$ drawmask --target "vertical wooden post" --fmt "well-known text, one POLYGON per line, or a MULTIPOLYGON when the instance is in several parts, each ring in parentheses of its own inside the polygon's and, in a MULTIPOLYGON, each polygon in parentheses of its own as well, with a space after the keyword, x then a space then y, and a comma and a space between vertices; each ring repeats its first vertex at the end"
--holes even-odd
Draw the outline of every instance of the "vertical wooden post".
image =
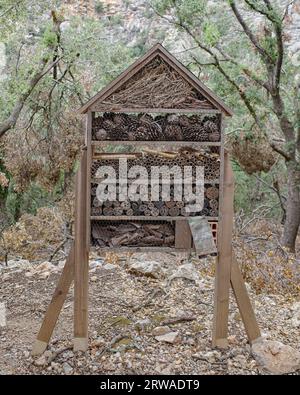
POLYGON ((78 171, 76 177, 75 215, 75 259, 74 282, 74 351, 86 351, 88 346, 88 259, 87 236, 87 153, 86 148, 83 153, 78 171))
POLYGON ((213 347, 227 348, 228 344, 227 338, 228 336, 228 325, 229 299, 231 268, 232 254, 232 241, 233 221, 234 211, 233 207, 234 191, 234 182, 233 173, 230 162, 229 155, 225 152, 224 159, 224 171, 223 194, 220 205, 220 222, 218 232, 218 256, 216 262, 215 287, 214 306, 213 334, 212 339, 213 347))
POLYGON ((91 231, 91 225, 90 221, 91 213, 91 178, 92 156, 92 142, 91 144, 92 136, 92 120, 95 114, 90 111, 88 111, 86 122, 85 142, 87 150, 87 167, 86 190, 87 201, 86 206, 86 218, 87 216, 86 233, 87 241, 86 246, 89 252, 90 247, 91 231))

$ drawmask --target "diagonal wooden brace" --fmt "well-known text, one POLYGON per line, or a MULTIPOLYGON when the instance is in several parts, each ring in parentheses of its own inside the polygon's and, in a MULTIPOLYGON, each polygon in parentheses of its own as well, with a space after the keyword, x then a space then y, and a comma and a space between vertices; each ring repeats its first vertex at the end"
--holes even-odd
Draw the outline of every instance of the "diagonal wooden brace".
POLYGON ((60 278, 54 293, 51 301, 48 307, 41 326, 40 330, 38 334, 32 350, 32 355, 37 355, 41 354, 46 350, 62 308, 65 301, 71 285, 74 279, 74 267, 75 259, 74 246, 74 242, 73 242, 63 270, 60 278))
POLYGON ((231 277, 231 284, 236 300, 239 310, 241 316, 244 324, 248 339, 251 344, 260 340, 261 339, 261 335, 254 311, 252 307, 248 293, 239 267, 235 255, 234 250, 232 254, 231 277))

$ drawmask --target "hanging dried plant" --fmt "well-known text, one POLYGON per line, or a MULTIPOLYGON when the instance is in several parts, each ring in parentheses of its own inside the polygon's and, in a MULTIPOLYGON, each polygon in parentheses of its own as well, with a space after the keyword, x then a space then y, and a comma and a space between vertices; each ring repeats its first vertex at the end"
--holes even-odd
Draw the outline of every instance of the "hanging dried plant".
POLYGON ((244 132, 237 135, 231 135, 229 139, 230 147, 232 155, 239 163, 242 169, 249 174, 251 174, 262 171, 267 172, 271 169, 274 164, 276 160, 276 156, 269 143, 267 139, 258 128, 253 127, 251 132, 246 133, 244 132))

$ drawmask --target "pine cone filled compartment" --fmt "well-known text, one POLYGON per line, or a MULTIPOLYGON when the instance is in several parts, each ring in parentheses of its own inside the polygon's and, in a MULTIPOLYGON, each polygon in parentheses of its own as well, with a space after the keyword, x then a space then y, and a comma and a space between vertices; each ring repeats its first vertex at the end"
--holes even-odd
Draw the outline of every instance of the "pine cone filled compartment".
POLYGON ((163 221, 132 221, 128 222, 120 221, 105 221, 93 220, 91 223, 91 243, 93 246, 102 248, 107 247, 113 248, 124 247, 174 247, 175 241, 175 222, 163 221))
POLYGON ((117 141, 188 141, 211 142, 220 142, 221 138, 221 124, 219 115, 210 116, 196 115, 189 115, 166 114, 154 116, 145 113, 135 114, 113 113, 105 113, 94 118, 92 124, 92 134, 93 140, 106 141, 112 140, 117 141))

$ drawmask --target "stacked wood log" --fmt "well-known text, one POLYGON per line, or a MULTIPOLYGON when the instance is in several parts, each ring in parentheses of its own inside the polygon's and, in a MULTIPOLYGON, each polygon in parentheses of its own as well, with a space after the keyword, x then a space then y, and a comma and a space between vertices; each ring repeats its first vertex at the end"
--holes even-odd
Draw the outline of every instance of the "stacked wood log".
POLYGON ((215 116, 192 115, 194 116, 169 114, 165 115, 159 115, 154 117, 149 114, 144 114, 132 115, 121 113, 106 113, 93 119, 92 126, 93 140, 136 141, 188 141, 219 142, 221 137, 220 128, 220 116, 215 116))
POLYGON ((175 225, 168 222, 156 221, 157 222, 146 221, 121 222, 113 221, 92 221, 92 233, 91 231, 92 243, 94 246, 105 247, 122 247, 120 246, 129 247, 149 247, 154 246, 169 247, 174 246, 175 236, 175 225))
MULTIPOLYGON (((91 203, 91 215, 94 216, 137 216, 161 217, 169 216, 171 217, 186 216, 184 217, 202 215, 210 217, 218 217, 219 197, 219 190, 218 185, 205 184, 205 189, 204 206, 202 211, 194 212, 189 212, 185 207, 196 202, 191 201, 174 201, 174 190, 171 185, 170 192, 170 200, 166 201, 162 201, 162 200, 146 202, 140 201, 107 201, 101 202, 97 199, 96 194, 97 184, 92 184, 91 192, 92 196, 91 203)), ((149 197, 151 192, 149 186, 149 197)))

